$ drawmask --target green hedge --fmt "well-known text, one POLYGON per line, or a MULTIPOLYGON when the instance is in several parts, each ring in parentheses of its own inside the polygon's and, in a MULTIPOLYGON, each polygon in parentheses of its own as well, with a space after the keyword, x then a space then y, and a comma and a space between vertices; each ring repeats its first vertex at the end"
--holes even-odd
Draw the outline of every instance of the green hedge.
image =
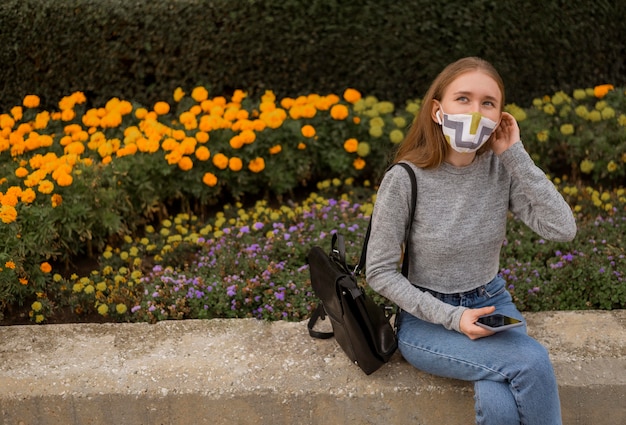
POLYGON ((201 84, 211 88, 212 94, 230 94, 235 89, 246 89, 252 96, 270 88, 280 96, 293 96, 314 92, 338 92, 347 86, 397 103, 422 96, 430 80, 448 63, 462 56, 479 55, 494 63, 506 80, 509 102, 528 105, 535 96, 605 83, 626 84, 625 46, 626 34, 626 4, 614 1, 458 0, 445 1, 345 0, 138 0, 131 2, 116 0, 4 0, 0 6, 0 81, 4 82, 0 98, 0 109, 7 110, 29 92, 41 96, 45 107, 53 107, 58 99, 80 89, 98 106, 115 96, 147 104, 156 99, 167 99, 178 85, 186 89, 201 84))

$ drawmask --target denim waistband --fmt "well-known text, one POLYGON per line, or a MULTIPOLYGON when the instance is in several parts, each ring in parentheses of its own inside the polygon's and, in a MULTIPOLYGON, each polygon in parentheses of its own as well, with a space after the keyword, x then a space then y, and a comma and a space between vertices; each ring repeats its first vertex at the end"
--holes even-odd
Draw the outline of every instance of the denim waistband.
POLYGON ((431 293, 434 297, 439 299, 455 297, 462 298, 467 297, 478 296, 482 296, 488 293, 486 289, 487 285, 482 285, 469 291, 458 293, 442 293, 426 288, 417 286, 422 291, 431 293))

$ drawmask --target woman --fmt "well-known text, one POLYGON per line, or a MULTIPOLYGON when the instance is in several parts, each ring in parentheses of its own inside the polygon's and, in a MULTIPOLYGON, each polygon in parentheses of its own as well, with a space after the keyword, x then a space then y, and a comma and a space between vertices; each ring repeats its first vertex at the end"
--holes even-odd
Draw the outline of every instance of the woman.
POLYGON ((394 162, 404 161, 412 165, 418 181, 416 209, 410 236, 410 252, 402 253, 410 212, 411 184, 405 170, 394 166, 381 181, 372 218, 372 227, 367 254, 366 275, 369 286, 401 307, 398 324, 399 349, 404 358, 418 369, 437 375, 474 382, 476 422, 480 424, 561 424, 560 404, 555 376, 546 349, 526 334, 526 326, 495 333, 475 325, 479 317, 497 312, 523 320, 498 273, 500 249, 505 238, 507 214, 509 210, 543 238, 558 241, 571 241, 577 232, 571 209, 542 171, 536 167, 521 143, 519 127, 513 116, 503 111, 504 89, 502 80, 491 64, 478 58, 465 58, 451 64, 440 73, 424 97, 421 109, 396 155, 394 162), (403 254, 409 255, 410 268, 407 280, 397 268, 403 254))

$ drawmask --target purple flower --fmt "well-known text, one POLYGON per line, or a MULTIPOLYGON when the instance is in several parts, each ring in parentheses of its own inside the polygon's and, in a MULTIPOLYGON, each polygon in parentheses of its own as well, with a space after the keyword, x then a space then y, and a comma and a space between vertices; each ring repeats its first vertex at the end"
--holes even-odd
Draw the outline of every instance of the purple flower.
POLYGON ((236 294, 236 289, 237 289, 236 285, 232 285, 228 287, 227 288, 227 295, 230 297, 234 297, 236 294))

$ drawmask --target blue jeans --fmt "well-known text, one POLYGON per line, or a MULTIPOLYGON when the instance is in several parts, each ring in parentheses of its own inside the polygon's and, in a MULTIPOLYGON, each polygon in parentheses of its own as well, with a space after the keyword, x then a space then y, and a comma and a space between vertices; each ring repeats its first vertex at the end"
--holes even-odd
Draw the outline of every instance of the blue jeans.
MULTIPOLYGON (((562 424, 557 382, 547 350, 534 339, 527 335, 526 326, 511 329, 477 340, 471 340, 465 335, 419 319, 403 311, 399 315, 398 328, 399 351, 407 361, 420 370, 440 376, 474 382, 476 423, 503 425, 513 424, 540 425, 558 425, 562 424)), ((451 305, 478 308, 495 305, 497 312, 524 320, 515 306, 502 278, 498 276, 489 283, 470 292, 461 294, 442 294, 430 291, 434 296, 451 305)))

